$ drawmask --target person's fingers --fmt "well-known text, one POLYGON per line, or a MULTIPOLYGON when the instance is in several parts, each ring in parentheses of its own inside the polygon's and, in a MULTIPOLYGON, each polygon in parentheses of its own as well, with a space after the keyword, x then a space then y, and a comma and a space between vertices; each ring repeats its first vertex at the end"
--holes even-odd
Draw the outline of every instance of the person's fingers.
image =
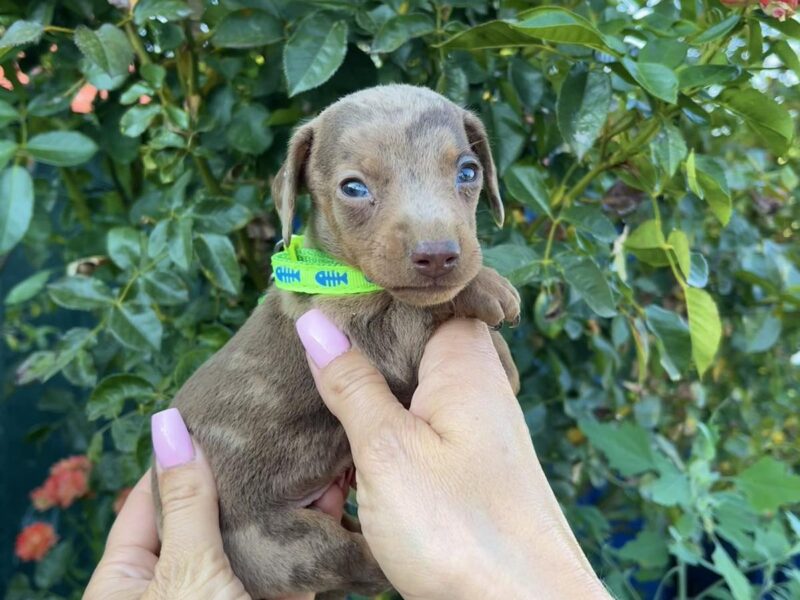
POLYGON ((296 329, 309 358, 309 364, 319 392, 326 405, 342 424, 349 439, 357 469, 361 458, 375 437, 386 436, 402 429, 408 419, 412 418, 393 395, 381 373, 358 351, 350 349, 350 344, 346 337, 320 310, 312 309, 300 317, 296 323, 296 329))
POLYGON ((133 547, 147 551, 155 555, 160 547, 155 522, 154 508, 151 487, 151 473, 149 468, 130 492, 112 527, 107 540, 105 551, 105 555, 112 555, 122 549, 133 547))
POLYGON ((152 418, 152 438, 156 459, 162 518, 162 557, 173 552, 189 552, 201 549, 217 549, 222 553, 222 541, 219 526, 218 497, 212 473, 200 447, 194 443, 177 409, 173 408, 155 414, 152 418))
POLYGON ((476 412, 497 411, 500 407, 497 403, 506 400, 509 408, 518 409, 508 380, 485 324, 472 319, 452 319, 439 327, 427 343, 419 368, 419 386, 411 402, 410 412, 433 425, 434 430, 439 431, 438 423, 446 423, 459 414, 471 420, 476 412))

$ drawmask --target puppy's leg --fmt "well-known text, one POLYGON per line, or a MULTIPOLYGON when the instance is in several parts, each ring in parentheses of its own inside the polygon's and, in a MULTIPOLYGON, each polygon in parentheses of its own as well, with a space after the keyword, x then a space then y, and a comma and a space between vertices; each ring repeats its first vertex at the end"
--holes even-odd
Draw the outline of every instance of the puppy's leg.
POLYGON ((491 338, 510 383, 513 391, 515 395, 519 393, 520 387, 520 381, 519 374, 512 357, 506 341, 498 331, 491 331, 491 338))
POLYGON ((375 595, 391 587, 368 547, 363 536, 346 530, 333 518, 318 511, 300 508, 274 511, 264 516, 264 521, 226 531, 224 535, 225 549, 248 593, 255 599, 270 599, 307 592, 350 591, 365 595, 375 595))
POLYGON ((494 270, 487 267, 482 267, 478 274, 452 301, 452 310, 455 317, 478 318, 493 327, 501 325, 505 321, 514 326, 518 324, 520 319, 520 297, 516 289, 503 277, 494 270))

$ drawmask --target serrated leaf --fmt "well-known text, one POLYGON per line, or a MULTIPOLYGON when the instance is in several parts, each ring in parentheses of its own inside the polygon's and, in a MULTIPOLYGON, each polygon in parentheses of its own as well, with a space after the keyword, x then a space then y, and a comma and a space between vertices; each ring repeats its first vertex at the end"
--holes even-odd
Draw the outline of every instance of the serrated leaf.
POLYGON ((371 53, 389 53, 398 49, 409 40, 435 31, 436 27, 431 17, 421 14, 406 14, 395 16, 387 20, 380 28, 374 38, 371 49, 371 53))
POLYGON ((241 282, 241 274, 234 247, 230 240, 226 236, 210 233, 203 233, 197 236, 196 248, 198 257, 206 275, 213 284, 230 294, 238 294, 241 282))
POLYGON ((192 14, 192 10, 183 0, 139 0, 135 5, 133 11, 134 22, 138 25, 142 25, 148 20, 155 19, 161 22, 177 21, 186 18, 192 14))
POLYGON ((734 600, 751 600, 753 596, 751 592, 751 587, 746 577, 736 565, 722 546, 717 544, 712 555, 712 559, 715 567, 725 581, 733 596, 734 600))
POLYGON ((729 65, 690 65, 678 71, 679 88, 682 90, 697 87, 705 87, 727 83, 736 79, 742 74, 742 68, 729 65))
POLYGON ((550 195, 545 182, 545 176, 538 167, 524 165, 514 165, 508 170, 503 179, 512 197, 518 201, 544 214, 551 215, 549 200, 550 195))
POLYGON ((271 130, 267 125, 269 113, 261 104, 244 104, 237 108, 225 133, 228 143, 237 150, 246 154, 259 155, 269 148, 273 140, 273 135, 271 130))
POLYGON ((563 268, 563 273, 566 280, 580 295, 593 311, 601 317, 610 318, 616 314, 616 305, 608 283, 599 267, 589 257, 578 257, 569 256, 565 257, 559 257, 558 261, 563 268))
POLYGON ((667 372, 671 380, 676 381, 680 379, 682 374, 687 372, 691 363, 692 349, 689 328, 686 322, 677 314, 652 304, 645 309, 647 324, 656 337, 661 364, 667 372))
POLYGON ((120 120, 120 129, 123 135, 130 137, 138 137, 150 127, 155 118, 159 115, 161 111, 158 105, 151 104, 146 106, 134 106, 127 110, 122 116, 120 120))
POLYGON ((23 238, 28 229, 32 218, 34 200, 32 179, 27 170, 19 166, 11 166, 3 171, 0 175, 0 225, 0 255, 6 254, 23 238))
POLYGON ((510 63, 510 79, 522 103, 529 109, 534 109, 538 107, 541 102, 544 95, 545 87, 545 78, 543 73, 526 60, 519 57, 513 57, 510 63))
POLYGON ((785 107, 766 95, 752 88, 745 89, 727 89, 722 92, 719 97, 721 104, 741 117, 754 132, 764 140, 770 150, 777 155, 782 155, 789 149, 794 137, 794 124, 791 116, 785 107))
POLYGON ((613 242, 618 236, 616 229, 600 208, 596 206, 573 205, 562 211, 561 215, 563 219, 572 224, 579 230, 592 235, 602 242, 609 243, 613 242))
POLYGON ((622 62, 626 69, 635 80, 649 93, 654 96, 671 104, 677 103, 678 79, 674 71, 665 65, 657 63, 653 63, 635 62, 626 58, 622 62))
POLYGON ((146 274, 143 278, 144 288, 148 295, 157 303, 166 306, 183 304, 189 300, 188 289, 185 282, 177 275, 168 271, 154 271, 146 274))
POLYGON ((38 42, 44 32, 44 24, 35 21, 17 20, 8 27, 0 40, 0 51, 32 43, 38 42))
POLYGON ((518 244, 500 244, 483 250, 483 263, 487 266, 492 268, 511 281, 513 285, 521 285, 526 283, 525 278, 534 275, 538 267, 537 261, 540 257, 530 246, 518 244))
POLYGON ((732 14, 701 32, 697 37, 691 41, 695 44, 704 44, 719 38, 730 32, 739 22, 742 17, 738 14, 732 14))
POLYGON ((689 242, 687 236, 683 231, 677 229, 670 232, 667 243, 671 248, 670 250, 675 258, 680 270, 684 277, 688 279, 691 272, 691 259, 689 242))
POLYGON ((4 302, 8 306, 22 303, 29 300, 41 292, 50 276, 52 272, 51 270, 44 270, 30 276, 15 285, 6 296, 4 302))
POLYGON ((74 131, 52 131, 45 133, 39 134, 31 138, 26 147, 27 151, 35 160, 47 164, 64 167, 74 166, 85 163, 97 152, 98 148, 95 142, 84 134, 74 131))
POLYGON ((226 234, 244 227, 252 217, 250 212, 244 205, 220 200, 210 200, 198 204, 192 211, 199 228, 215 233, 226 234))
POLYGON ((760 459, 740 473, 734 480, 737 488, 742 491, 756 510, 763 512, 773 512, 786 505, 800 502, 800 476, 793 472, 789 465, 770 456, 762 456, 760 459))
POLYGON ((650 146, 654 161, 660 168, 664 174, 666 179, 670 179, 675 173, 687 155, 687 147, 683 137, 679 129, 669 124, 665 124, 661 128, 650 146))
POLYGON ((636 563, 646 569, 662 569, 669 563, 669 553, 666 544, 667 537, 652 530, 645 529, 638 534, 634 539, 626 543, 618 552, 620 558, 636 563))
POLYGON ((130 270, 138 263, 141 251, 141 245, 139 233, 134 229, 130 227, 116 227, 109 230, 107 237, 107 250, 112 261, 119 267, 124 270, 130 270))
POLYGON ((134 303, 125 303, 123 304, 116 304, 112 307, 109 315, 108 324, 109 331, 122 345, 135 350, 144 351, 160 349, 163 332, 163 325, 152 308, 134 303))
POLYGON ((563 138, 580 160, 593 145, 606 121, 611 101, 611 84, 609 76, 601 71, 589 71, 583 63, 578 63, 571 68, 559 92, 557 104, 557 122, 563 138))
POLYGON ((114 301, 109 289, 100 279, 78 275, 66 277, 51 284, 47 288, 51 299, 57 304, 65 308, 77 310, 89 310, 102 308, 114 301))
POLYGON ((133 50, 124 32, 113 25, 105 23, 95 32, 82 24, 75 29, 74 39, 75 43, 91 65, 97 68, 103 74, 112 79, 127 76, 129 67, 133 60, 133 50))
POLYGON ((692 151, 686 163, 688 185, 693 192, 708 203, 711 210, 723 225, 727 225, 732 212, 732 200, 725 172, 716 160, 708 156, 696 155, 692 151))
POLYGON ((283 37, 283 27, 280 21, 266 11, 251 9, 246 9, 232 12, 225 16, 218 25, 212 38, 212 42, 216 47, 238 49, 259 47, 280 41, 283 37))
POLYGON ((603 452, 609 460, 610 466, 626 477, 635 476, 655 468, 650 442, 647 432, 642 428, 627 421, 618 426, 585 420, 579 422, 580 429, 586 435, 593 446, 603 452))
POLYGON ((144 416, 134 413, 115 419, 111 425, 111 437, 118 451, 126 453, 130 453, 135 451, 144 428, 144 416))
POLYGON ((169 256, 173 263, 179 268, 184 271, 188 271, 190 265, 192 260, 192 232, 193 224, 191 219, 187 217, 182 217, 168 221, 166 232, 166 236, 169 256))
POLYGON ((695 288, 687 287, 685 291, 690 332, 692 343, 692 354, 695 365, 701 377, 711 365, 718 349, 722 335, 722 328, 716 304, 709 294, 703 290, 695 288))
POLYGON ((665 252, 666 241, 657 221, 652 219, 644 222, 631 233, 625 241, 624 245, 625 249, 631 252, 640 260, 653 266, 666 266, 670 264, 665 252))
POLYGON ((484 120, 488 130, 495 157, 498 172, 502 176, 519 156, 524 147, 527 136, 525 131, 521 124, 521 119, 509 104, 504 102, 497 102, 488 105, 485 109, 484 120))
POLYGON ((117 417, 120 413, 126 400, 130 399, 141 400, 150 396, 153 391, 152 385, 146 380, 138 376, 129 374, 114 374, 103 379, 92 392, 86 407, 87 416, 89 420, 104 418, 112 419, 117 417))
POLYGON ((330 17, 323 14, 316 14, 302 21, 287 42, 284 52, 284 68, 290 97, 319 86, 330 78, 338 69, 344 60, 347 50, 347 23, 343 21, 331 22, 330 17))

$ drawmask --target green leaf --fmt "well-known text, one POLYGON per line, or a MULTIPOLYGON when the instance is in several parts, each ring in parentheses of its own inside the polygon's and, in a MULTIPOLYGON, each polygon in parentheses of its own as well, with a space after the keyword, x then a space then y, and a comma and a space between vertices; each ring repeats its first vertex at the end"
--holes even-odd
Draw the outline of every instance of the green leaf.
MULTIPOLYGON (((794 73, 800 78, 800 59, 795 51, 786 40, 776 40, 772 45, 771 49, 774 54, 778 56, 786 67, 794 71, 794 73)), ((758 30, 760 32, 760 24, 758 30)))
POLYGON ((52 548, 36 566, 34 574, 34 582, 39 589, 49 589, 62 581, 68 568, 74 559, 74 552, 71 542, 65 540, 52 548))
POLYGON ((111 24, 105 23, 95 32, 82 24, 75 29, 74 39, 75 43, 91 65, 97 68, 103 74, 110 78, 127 77, 129 67, 133 61, 133 50, 124 32, 111 24))
POLYGON ((579 424, 580 429, 587 437, 593 446, 603 452, 607 458, 611 467, 626 477, 635 476, 655 468, 651 446, 647 432, 642 428, 629 422, 624 422, 618 426, 586 420, 581 420, 579 424))
POLYGON ((510 165, 518 158, 524 147, 527 135, 521 124, 520 118, 506 102, 497 102, 487 106, 484 121, 487 126, 492 144, 499 174, 503 175, 510 165))
POLYGON ((713 562, 716 569, 724 579, 733 596, 734 600, 751 600, 753 597, 751 587, 745 575, 741 572, 725 550, 721 545, 716 544, 712 557, 713 562))
POLYGON ((78 275, 66 277, 49 285, 48 292, 53 301, 60 306, 70 309, 79 310, 90 310, 104 307, 114 301, 111 292, 103 282, 95 278, 78 275))
POLYGON ((27 231, 32 219, 34 202, 33 183, 30 175, 27 170, 19 166, 11 166, 3 171, 0 175, 0 225, 0 255, 6 254, 22 239, 27 231))
POLYGON ((682 231, 677 229, 670 232, 667 242, 670 247, 671 245, 671 250, 684 277, 688 279, 691 272, 691 260, 689 242, 686 234, 682 231))
POLYGON ((660 477, 642 485, 641 490, 643 497, 662 506, 679 506, 690 507, 692 499, 690 481, 686 474, 677 469, 673 464, 662 459, 657 461, 660 477))
POLYGON ((794 127, 792 119, 786 108, 764 94, 752 88, 742 90, 726 89, 718 96, 721 104, 744 119, 748 126, 765 141, 769 149, 777 155, 783 155, 789 148, 794 137, 794 127))
POLYGON ((559 92, 557 104, 557 117, 558 125, 563 137, 580 160, 593 145, 606 121, 611 101, 611 84, 609 76, 601 71, 589 71, 583 63, 578 63, 571 68, 559 92))
POLYGON ((704 31, 691 41, 695 44, 703 44, 714 40, 724 36, 736 27, 740 20, 740 15, 736 14, 732 14, 721 21, 713 25, 704 31))
POLYGON ((52 131, 45 133, 39 134, 31 138, 27 145, 27 150, 34 159, 43 163, 62 167, 75 166, 86 162, 95 154, 98 148, 94 141, 85 135, 75 131, 52 131))
POLYGON ((580 295, 594 312, 602 317, 610 318, 616 314, 616 305, 608 283, 603 273, 593 260, 587 257, 560 256, 558 262, 562 266, 565 279, 580 295))
POLYGON ((329 16, 322 14, 316 14, 303 20, 288 41, 284 50, 284 69, 290 97, 319 86, 330 78, 338 69, 345 57, 347 50, 347 23, 343 21, 332 22, 329 16))
POLYGON ((687 147, 683 137, 679 129, 669 124, 664 124, 650 145, 651 152, 654 160, 664 174, 666 179, 670 179, 687 156, 687 147))
POLYGON ((697 288, 687 287, 685 291, 690 331, 692 343, 692 354, 695 365, 701 377, 712 363, 718 349, 722 334, 721 324, 716 304, 709 294, 697 288))
POLYGON ((545 87, 545 78, 543 73, 526 60, 515 56, 510 63, 510 79, 517 93, 521 102, 529 109, 536 109, 540 104, 544 95, 545 87))
POLYGON ((482 250, 484 264, 492 268, 505 277, 514 285, 522 285, 530 280, 538 271, 538 263, 539 255, 529 246, 518 244, 501 244, 482 250))
MULTIPOLYGON (((38 42, 44 32, 44 24, 34 21, 17 20, 10 25, 0 40, 0 51, 24 45, 38 42)), ((0 57, 6 53, 0 52, 0 57)))
POLYGON ((451 62, 447 62, 437 83, 436 90, 443 95, 455 103, 462 106, 468 104, 469 81, 465 72, 462 68, 451 62))
POLYGON ((636 563, 646 569, 663 569, 669 562, 669 553, 666 544, 667 536, 652 530, 646 529, 640 532, 634 539, 626 543, 618 552, 620 558, 636 563))
POLYGON ((22 303, 28 301, 39 293, 44 287, 52 272, 51 270, 43 270, 28 277, 14 286, 5 297, 4 303, 8 306, 22 303))
POLYGON ((624 47, 616 40, 603 34, 590 22, 578 14, 559 7, 539 7, 522 12, 519 16, 519 22, 514 26, 518 30, 540 39, 556 43, 583 45, 598 50, 611 53, 624 52, 624 47))
POLYGON ((637 58, 639 62, 646 63, 660 63, 670 68, 675 69, 683 65, 689 46, 682 42, 672 39, 652 38, 641 50, 637 58))
POLYGON ((202 267, 209 280, 215 285, 230 294, 235 295, 239 293, 241 281, 241 274, 233 245, 227 236, 210 233, 202 233, 197 238, 196 250, 202 267))
POLYGON ((219 200, 209 200, 201 203, 193 208, 193 214, 199 228, 215 233, 226 234, 242 228, 252 219, 252 215, 246 207, 240 204, 219 200))
POLYGON ((134 229, 130 227, 116 227, 109 230, 107 237, 107 250, 112 261, 119 267, 124 270, 130 270, 137 264, 141 251, 141 245, 139 233, 134 229))
POLYGON ((708 264, 704 256, 697 252, 692 252, 690 256, 690 272, 686 282, 693 287, 703 288, 707 285, 709 272, 708 269, 708 264))
POLYGON ((678 314, 664 309, 655 305, 650 305, 645 310, 647 325, 656 337, 657 345, 659 350, 660 362, 672 381, 680 380, 682 374, 688 372, 691 361, 692 352, 690 331, 688 325, 678 314))
POLYGON ((503 180, 513 198, 535 210, 548 215, 552 215, 549 204, 550 195, 545 182, 545 176, 538 167, 517 164, 510 168, 506 173, 503 180))
POLYGON ((229 13, 218 25, 212 38, 212 43, 216 46, 222 48, 233 48, 238 49, 259 47, 280 41, 283 37, 283 27, 280 21, 267 12, 260 10, 246 9, 229 13))
POLYGON ((743 471, 734 479, 736 487, 741 490, 756 509, 762 512, 774 512, 783 506, 800 502, 800 476, 793 472, 789 465, 770 456, 762 456, 759 460, 743 471))
POLYGON ((623 64, 632 77, 649 93, 654 96, 671 104, 677 103, 678 79, 673 70, 662 64, 656 63, 634 62, 627 58, 622 60, 623 64))
POLYGON ((140 0, 136 4, 133 11, 134 22, 138 25, 143 25, 147 21, 152 19, 162 22, 176 21, 184 19, 192 14, 192 10, 183 0, 140 0))
POLYGON ((732 211, 732 200, 725 172, 717 161, 707 156, 695 155, 693 150, 686 161, 687 182, 692 192, 708 202, 711 210, 724 226, 729 222, 732 211))
POLYGON ((728 65, 692 65, 684 68, 678 72, 679 86, 681 90, 697 87, 707 87, 711 85, 723 84, 735 80, 740 76, 742 72, 741 68, 728 65))
POLYGON ((19 114, 16 108, 7 102, 0 99, 0 128, 4 127, 10 123, 14 122, 19 119, 19 114))
POLYGON ((168 242, 168 254, 173 263, 179 268, 184 271, 188 271, 190 265, 192 260, 192 230, 193 224, 191 219, 187 217, 183 217, 170 220, 167 226, 166 235, 168 242))
POLYGON ((89 420, 95 420, 101 418, 112 419, 118 417, 126 400, 131 399, 139 401, 151 396, 153 392, 153 386, 146 380, 138 376, 129 374, 115 374, 107 377, 101 381, 93 391, 86 406, 86 412, 89 420))
POLYGON ((652 219, 644 222, 627 237, 624 244, 625 249, 631 252, 641 261, 653 266, 666 266, 670 264, 665 251, 666 241, 657 221, 652 219))
POLYGON ((143 278, 144 287, 147 294, 157 303, 166 306, 183 304, 189 300, 188 289, 185 282, 177 275, 168 271, 155 271, 146 274, 143 278))
POLYGON ((144 351, 160 349, 163 332, 163 326, 156 313, 150 307, 132 303, 114 304, 109 314, 108 327, 110 332, 122 345, 135 350, 144 351))
POLYGON ((226 139, 231 146, 242 153, 257 155, 262 153, 269 148, 273 140, 273 135, 271 130, 267 125, 269 114, 267 110, 259 104, 246 104, 237 108, 226 131, 226 139))
POLYGON ((144 428, 145 416, 133 413, 116 419, 111 423, 111 437, 117 450, 126 453, 131 453, 135 451, 144 428))
POLYGON ((10 140, 0 140, 0 169, 3 169, 16 154, 19 146, 14 142, 10 140))
POLYGON ((562 218, 568 222, 573 224, 578 230, 592 235, 602 242, 609 243, 613 242, 618 236, 617 232, 614 226, 611 222, 605 215, 600 207, 595 206, 577 205, 573 205, 568 208, 563 210, 561 214, 562 218))
POLYGON ((765 352, 773 347, 779 340, 782 330, 782 321, 777 317, 773 315, 771 311, 764 310, 747 315, 743 319, 744 329, 743 336, 745 341, 744 352, 751 354, 765 352))
POLYGON ((394 51, 411 39, 431 33, 436 29, 434 22, 429 16, 421 14, 406 14, 393 17, 386 21, 380 28, 374 38, 371 49, 371 53, 389 53, 394 51))
POLYGON ((145 106, 134 106, 127 110, 122 116, 120 120, 120 129, 123 135, 130 137, 138 137, 150 127, 153 121, 161 113, 159 105, 150 104, 145 106))

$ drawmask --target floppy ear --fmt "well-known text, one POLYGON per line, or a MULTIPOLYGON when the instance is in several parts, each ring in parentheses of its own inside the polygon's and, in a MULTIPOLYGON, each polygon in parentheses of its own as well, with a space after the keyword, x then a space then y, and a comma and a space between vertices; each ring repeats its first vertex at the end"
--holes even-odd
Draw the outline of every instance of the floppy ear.
POLYGON ((464 111, 464 126, 470 146, 476 153, 481 163, 484 174, 484 190, 489 201, 492 214, 496 224, 502 228, 504 221, 504 209, 500 195, 496 169, 492 156, 487 134, 484 125, 477 116, 468 111, 464 111))
POLYGON ((299 190, 303 183, 304 177, 305 164, 310 153, 314 134, 313 121, 299 127, 294 133, 289 141, 287 155, 285 161, 278 171, 272 183, 272 196, 282 224, 282 234, 284 245, 288 246, 291 239, 296 200, 299 190))

